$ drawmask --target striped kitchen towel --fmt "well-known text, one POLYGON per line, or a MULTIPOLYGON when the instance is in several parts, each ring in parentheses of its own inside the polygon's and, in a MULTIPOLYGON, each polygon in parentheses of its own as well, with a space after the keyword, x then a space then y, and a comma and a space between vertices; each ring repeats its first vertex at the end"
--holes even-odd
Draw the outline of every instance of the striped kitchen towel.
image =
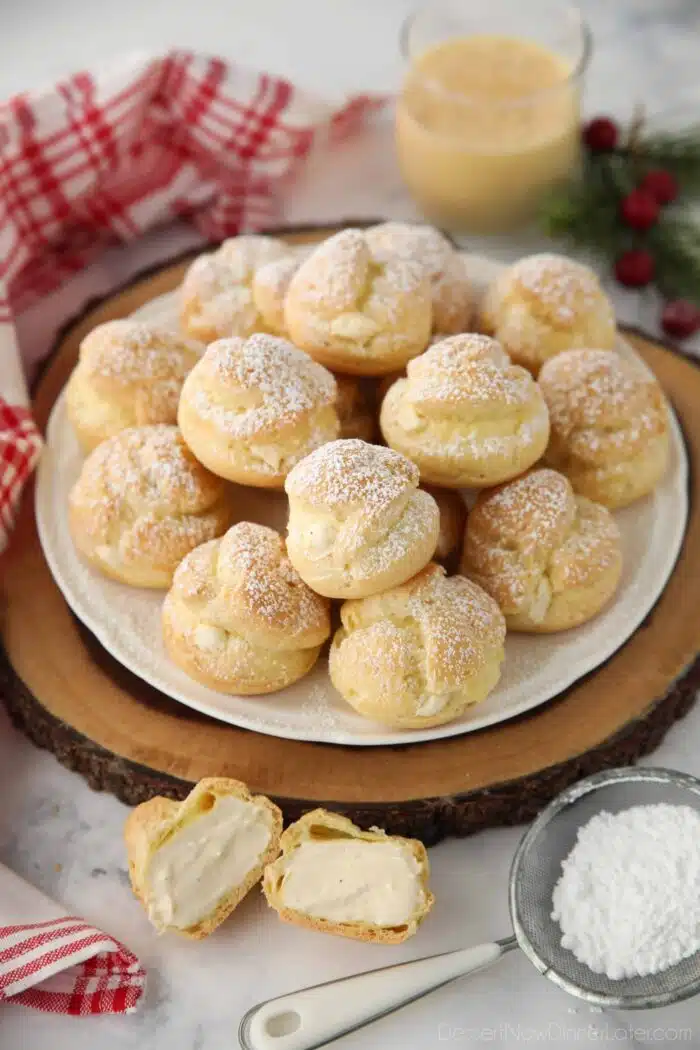
POLYGON ((60 907, 14 873, 0 865, 0 1002, 9 1001, 48 1012, 74 1015, 115 1014, 129 1013, 135 1010, 144 992, 146 975, 137 958, 117 940, 76 917, 65 914, 60 907), (12 923, 4 926, 11 916, 12 923), (23 917, 34 920, 22 922, 23 917))

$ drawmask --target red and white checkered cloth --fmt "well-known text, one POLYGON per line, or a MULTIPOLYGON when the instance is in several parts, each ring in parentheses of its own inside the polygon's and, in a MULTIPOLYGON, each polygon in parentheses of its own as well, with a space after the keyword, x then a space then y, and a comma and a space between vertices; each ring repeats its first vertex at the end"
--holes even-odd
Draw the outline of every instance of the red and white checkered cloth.
POLYGON ((164 56, 131 60, 103 77, 81 72, 40 95, 19 95, 0 105, 0 550, 4 547, 23 485, 39 457, 41 441, 16 392, 17 318, 41 297, 46 297, 88 264, 108 243, 132 241, 154 226, 186 218, 210 241, 246 230, 261 229, 281 221, 286 193, 310 154, 332 147, 354 135, 383 104, 383 99, 358 95, 337 108, 297 89, 286 80, 245 70, 218 59, 176 50, 164 56), (15 383, 6 376, 14 370, 15 383))
MULTIPOLYGON (((80 73, 42 94, 15 97, 0 107, 0 551, 5 546, 23 487, 41 452, 41 439, 29 412, 21 358, 42 356, 35 348, 19 347, 18 326, 66 292, 70 281, 108 245, 133 241, 152 227, 188 219, 205 239, 214 240, 281 222, 286 194, 306 160, 355 136, 383 101, 361 95, 336 108, 300 91, 284 80, 243 70, 216 59, 178 51, 162 57, 133 59, 106 75, 80 73)), ((132 1011, 143 993, 145 975, 136 957, 111 937, 72 917, 0 865, 0 998, 55 1012, 81 1014, 132 1011)))
POLYGON ((53 1013, 80 1015, 133 1012, 144 992, 146 975, 137 958, 116 940, 78 918, 65 914, 61 908, 15 874, 0 866, 0 1002, 9 1001, 53 1013), (11 913, 17 921, 13 924, 3 925, 11 913), (31 916, 35 921, 23 921, 31 916))

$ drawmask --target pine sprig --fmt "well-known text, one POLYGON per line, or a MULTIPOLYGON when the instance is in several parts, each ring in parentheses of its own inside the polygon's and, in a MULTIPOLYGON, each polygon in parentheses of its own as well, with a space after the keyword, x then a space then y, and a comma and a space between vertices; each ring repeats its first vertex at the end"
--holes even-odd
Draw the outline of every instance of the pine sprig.
POLYGON ((578 247, 591 248, 613 260, 619 253, 635 246, 636 239, 633 232, 619 223, 619 208, 621 199, 633 188, 634 182, 617 155, 608 155, 599 159, 586 161, 580 179, 553 192, 544 204, 541 214, 543 228, 550 237, 563 239, 578 247))
POLYGON ((669 217, 660 223, 648 233, 648 244, 656 260, 657 268, 656 284, 666 298, 681 298, 700 303, 700 226, 685 216, 669 217))
POLYGON ((682 298, 700 304, 700 224, 689 211, 677 205, 663 209, 656 223, 646 230, 633 229, 620 218, 623 201, 638 187, 649 172, 662 170, 675 176, 685 198, 700 197, 700 123, 679 131, 650 131, 645 128, 644 114, 640 111, 635 117, 626 135, 616 149, 600 152, 586 151, 579 179, 554 191, 545 202, 540 214, 541 226, 548 236, 566 241, 573 246, 591 250, 613 265, 627 252, 642 248, 651 253, 655 264, 655 282, 663 296, 669 299, 682 298))
POLYGON ((700 193, 700 123, 679 132, 663 132, 649 133, 642 135, 633 152, 638 162, 642 163, 648 168, 663 168, 673 173, 683 186, 685 192, 692 195, 700 193))

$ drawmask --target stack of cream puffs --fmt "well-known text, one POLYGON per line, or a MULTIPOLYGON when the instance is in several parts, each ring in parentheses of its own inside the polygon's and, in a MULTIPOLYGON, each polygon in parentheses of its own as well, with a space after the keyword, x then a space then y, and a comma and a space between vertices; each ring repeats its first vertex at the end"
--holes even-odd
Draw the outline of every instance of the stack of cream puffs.
MULTIPOLYGON (((130 586, 162 588, 165 651, 186 674, 218 691, 254 696, 282 689, 309 673, 330 639, 329 674, 339 694, 358 714, 384 725, 406 729, 447 723, 487 697, 500 679, 507 631, 545 633, 572 629, 597 615, 614 596, 622 571, 621 537, 612 512, 648 495, 663 476, 669 455, 668 409, 655 379, 616 353, 614 312, 592 270, 560 256, 533 255, 504 270, 478 303, 461 254, 434 228, 390 222, 365 229, 347 229, 310 248, 259 235, 234 238, 191 263, 180 291, 180 331, 128 320, 107 322, 86 335, 67 392, 67 410, 87 459, 70 496, 70 526, 77 549, 99 571, 130 586), (249 516, 255 490, 288 509, 286 537, 249 516), (333 634, 332 602, 341 602, 333 634)), ((270 895, 278 900, 280 883, 270 877, 270 895)))

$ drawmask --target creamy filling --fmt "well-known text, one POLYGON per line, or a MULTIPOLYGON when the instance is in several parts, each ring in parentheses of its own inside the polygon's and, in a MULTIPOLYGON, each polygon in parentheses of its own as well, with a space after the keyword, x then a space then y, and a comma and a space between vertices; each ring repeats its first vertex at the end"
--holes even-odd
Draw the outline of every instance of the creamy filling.
POLYGON ((360 313, 347 313, 339 316, 332 321, 330 326, 331 334, 341 339, 347 339, 361 341, 371 338, 379 331, 379 327, 375 321, 360 313))
POLYGON ((275 471, 279 470, 284 454, 284 450, 276 446, 268 446, 256 444, 251 450, 256 458, 262 461, 268 467, 275 471))
POLYGON ((401 406, 396 414, 396 418, 399 425, 404 431, 409 432, 425 429, 426 423, 424 419, 420 417, 415 408, 410 402, 405 402, 399 405, 401 406))
POLYGON ((396 927, 406 925, 423 904, 425 895, 419 877, 420 867, 408 847, 391 842, 342 839, 338 840, 304 842, 288 856, 280 893, 284 906, 313 917, 344 923, 360 923, 383 927, 396 927))
POLYGON ((420 716, 429 717, 439 713, 446 705, 451 695, 447 693, 439 694, 424 693, 419 699, 416 708, 416 714, 420 716))
POLYGON ((530 619, 533 623, 539 623, 543 621, 549 608, 551 600, 551 588, 547 578, 544 575, 540 580, 527 612, 530 619))
POLYGON ((107 545, 101 545, 96 548, 95 553, 98 558, 105 564, 118 569, 122 563, 119 555, 119 551, 107 545))
POLYGON ((218 652, 224 649, 226 646, 228 638, 227 632, 220 628, 207 624, 200 624, 195 628, 194 637, 195 643, 199 649, 208 652, 218 652))
POLYGON ((315 560, 327 557, 332 550, 337 538, 337 530, 331 522, 311 521, 303 526, 303 544, 306 557, 310 560, 315 560))
POLYGON ((172 927, 186 929, 197 924, 210 915, 221 901, 240 885, 256 865, 269 844, 271 835, 270 815, 265 808, 232 796, 218 798, 213 807, 174 833, 152 857, 146 873, 148 915, 157 928, 172 927))

